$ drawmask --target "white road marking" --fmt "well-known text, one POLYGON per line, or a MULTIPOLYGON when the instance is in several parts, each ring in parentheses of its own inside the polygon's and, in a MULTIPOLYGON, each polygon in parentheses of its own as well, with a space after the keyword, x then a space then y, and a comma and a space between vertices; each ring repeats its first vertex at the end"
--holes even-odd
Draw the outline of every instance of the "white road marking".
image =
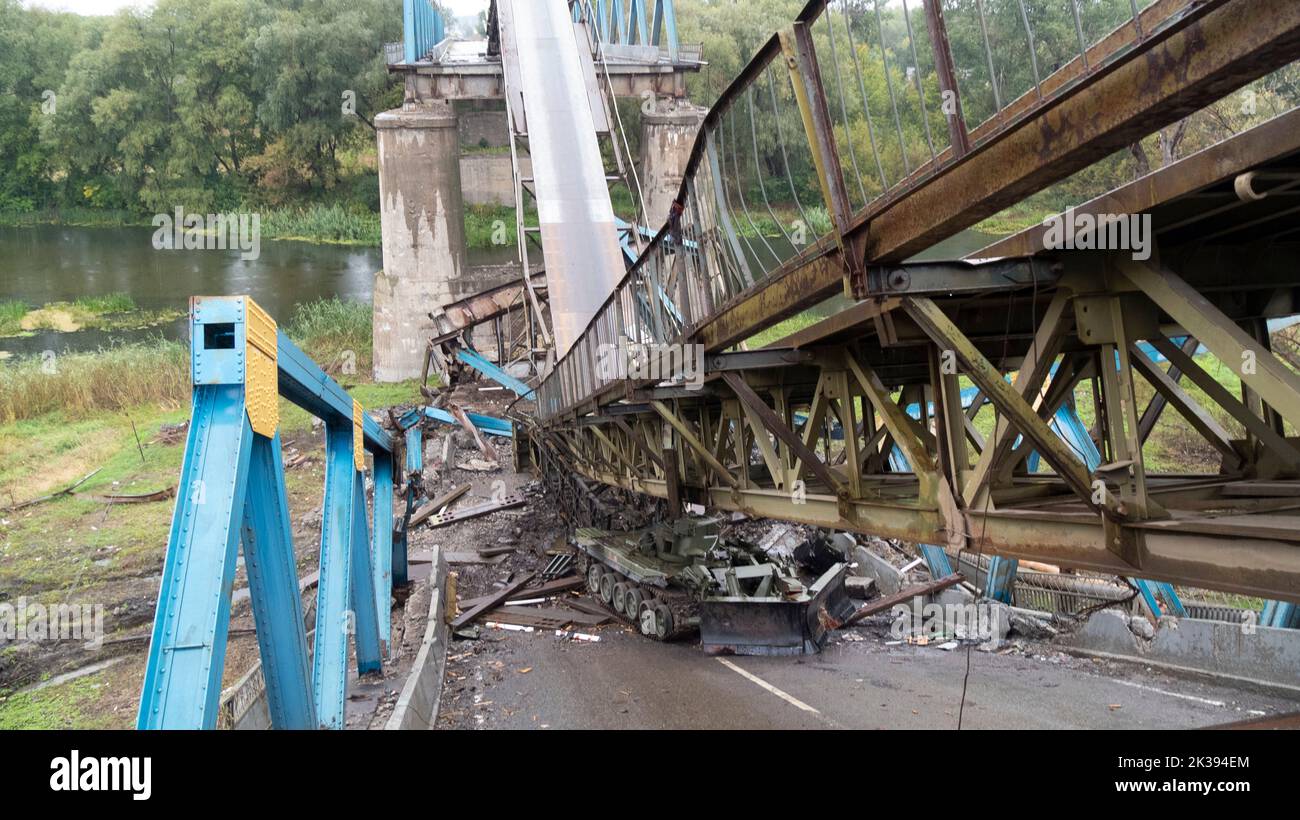
POLYGON ((803 702, 736 665, 727 659, 719 657, 717 659, 720 663, 773 694, 802 710, 816 714, 821 714, 818 710, 803 702))
POLYGON ((1208 699, 1190 695, 1173 692, 1153 687, 1122 680, 1115 680, 1115 682, 1125 686, 1151 692, 1222 708, 1226 706, 1225 702, 1208 699))

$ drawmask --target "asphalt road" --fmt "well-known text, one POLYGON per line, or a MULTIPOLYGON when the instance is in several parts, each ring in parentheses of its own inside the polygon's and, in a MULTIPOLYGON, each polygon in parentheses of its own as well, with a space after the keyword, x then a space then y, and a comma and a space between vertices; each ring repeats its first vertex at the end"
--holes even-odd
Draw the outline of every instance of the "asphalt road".
MULTIPOLYGON (((819 655, 800 658, 706 657, 693 642, 658 644, 613 626, 600 629, 600 643, 566 642, 548 633, 522 634, 485 629, 481 640, 452 644, 438 727, 483 728, 679 729, 956 728, 967 662, 967 651, 885 645, 886 638, 867 629, 850 632, 862 640, 838 639, 819 655)), ((1032 643, 1024 654, 969 653, 970 669, 962 723, 966 728, 1189 728, 1300 710, 1299 700, 1161 672, 1134 664, 1075 658, 1032 643)))

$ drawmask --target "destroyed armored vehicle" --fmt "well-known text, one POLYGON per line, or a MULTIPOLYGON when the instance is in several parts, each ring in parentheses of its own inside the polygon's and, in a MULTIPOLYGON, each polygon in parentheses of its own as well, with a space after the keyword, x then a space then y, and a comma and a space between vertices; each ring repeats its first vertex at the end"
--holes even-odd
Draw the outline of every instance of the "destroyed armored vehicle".
POLYGON ((810 584, 799 579, 795 565, 788 558, 766 554, 744 541, 721 539, 719 522, 715 518, 686 517, 640 530, 619 533, 582 527, 575 532, 576 544, 585 555, 588 590, 647 636, 659 640, 670 640, 699 632, 703 649, 707 654, 789 655, 819 652, 828 634, 855 610, 844 589, 845 562, 834 563, 810 584))

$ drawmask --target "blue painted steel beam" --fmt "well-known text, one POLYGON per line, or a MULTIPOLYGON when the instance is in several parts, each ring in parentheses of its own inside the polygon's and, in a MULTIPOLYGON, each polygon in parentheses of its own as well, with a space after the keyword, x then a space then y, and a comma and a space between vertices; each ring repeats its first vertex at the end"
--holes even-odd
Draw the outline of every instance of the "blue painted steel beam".
MULTIPOLYGON (((191 308, 192 417, 137 721, 139 728, 211 728, 216 726, 236 557, 242 540, 272 720, 277 728, 341 727, 346 686, 348 636, 355 633, 359 672, 380 668, 381 622, 389 619, 392 562, 399 555, 392 542, 393 452, 390 435, 363 414, 361 442, 374 454, 377 510, 373 545, 367 528, 364 474, 354 457, 354 404, 350 396, 280 332, 274 351, 267 351, 269 338, 251 337, 248 324, 256 314, 258 327, 269 327, 269 320, 245 297, 194 298, 191 308), (327 472, 314 654, 310 672, 284 480, 280 439, 275 427, 276 392, 326 421, 327 472), (272 359, 278 367, 273 385, 266 363, 272 359), (245 386, 249 372, 267 379, 245 386), (259 433, 249 417, 256 410, 259 433)), ((405 545, 400 552, 400 573, 406 577, 405 545)))
MULTIPOLYGON (((403 415, 399 421, 399 425, 406 429, 410 428, 421 416, 446 424, 459 426, 459 423, 451 413, 436 407, 429 406, 421 408, 416 408, 403 415)), ((487 434, 506 437, 512 437, 513 431, 510 421, 490 416, 467 412, 466 416, 475 427, 487 434)))
POLYGON ((296 729, 313 729, 317 727, 307 639, 305 631, 284 476, 280 436, 271 439, 253 435, 252 455, 244 513, 242 543, 271 722, 275 728, 296 729))
POLYGON ((421 60, 435 46, 445 38, 445 23, 437 9, 427 0, 403 0, 403 50, 405 62, 412 63, 421 60))
POLYGON ((529 399, 534 395, 532 388, 522 381, 514 377, 470 348, 461 348, 456 351, 456 358, 468 366, 478 371, 492 380, 512 391, 522 398, 529 399))
POLYGON ((245 411, 242 385, 195 385, 190 427, 164 567, 137 720, 137 729, 215 728, 223 674, 232 588, 254 436, 245 411))
POLYGON ((1261 625, 1277 628, 1300 629, 1300 607, 1293 603, 1270 600, 1265 603, 1260 620, 1261 625))
POLYGON ((674 63, 678 61, 679 43, 675 12, 673 0, 657 0, 657 11, 661 9, 670 61, 674 63))
POLYGON ((350 599, 353 620, 356 656, 359 675, 382 669, 382 654, 377 599, 374 583, 376 572, 369 548, 369 538, 364 473, 354 472, 351 525, 352 537, 350 545, 351 570, 350 599))
MULTIPOLYGON (((282 330, 278 332, 279 389, 282 396, 309 413, 327 423, 352 424, 353 398, 292 342, 282 330)), ((363 414, 363 437, 365 450, 372 453, 393 451, 391 435, 367 414, 363 414)))
POLYGON ((1129 578, 1130 582, 1137 588, 1145 604, 1154 617, 1158 618, 1164 614, 1173 615, 1177 617, 1186 617, 1188 613, 1172 585, 1167 582, 1160 582, 1137 578, 1129 578))
POLYGON ((629 34, 628 41, 630 42, 632 33, 637 34, 637 45, 648 45, 647 24, 644 4, 644 0, 630 0, 629 9, 629 34))
POLYGON ((611 0, 611 36, 615 36, 619 44, 626 45, 629 43, 626 21, 622 4, 622 0, 611 0))
MULTIPOLYGON (((414 511, 418 488, 418 476, 422 473, 423 463, 423 453, 422 449, 423 429, 415 423, 404 426, 405 415, 398 425, 404 427, 406 444, 406 476, 405 509, 402 520, 403 526, 395 535, 392 546, 392 576, 394 585, 405 585, 408 581, 408 543, 405 525, 414 511)), ((415 413, 414 417, 417 421, 422 417, 415 413)))
POLYGON ((372 537, 371 560, 375 563, 373 585, 378 616, 379 636, 386 654, 391 649, 391 606, 392 600, 394 551, 393 536, 394 472, 394 457, 390 454, 374 457, 374 527, 372 537))
POLYGON ((313 667, 313 685, 319 724, 325 728, 343 728, 344 707, 347 673, 348 637, 354 629, 351 610, 351 552, 349 548, 353 535, 353 497, 356 473, 353 460, 353 431, 351 425, 326 424, 326 481, 321 532, 320 559, 313 667))

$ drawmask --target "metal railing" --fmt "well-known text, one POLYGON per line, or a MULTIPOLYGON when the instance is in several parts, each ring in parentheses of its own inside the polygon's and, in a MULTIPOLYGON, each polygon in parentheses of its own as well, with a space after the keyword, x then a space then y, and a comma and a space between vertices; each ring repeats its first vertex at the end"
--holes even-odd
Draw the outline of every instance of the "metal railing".
POLYGON ((679 194, 677 209, 566 355, 538 389, 537 413, 541 420, 575 408, 621 378, 597 370, 605 345, 670 345, 679 341, 727 302, 766 278, 838 251, 845 235, 922 183, 1114 62, 1153 34, 1206 7, 1192 0, 1069 0, 1047 9, 1025 0, 814 0, 803 9, 792 30, 773 35, 714 104, 697 136, 679 194))
MULTIPOLYGON (((403 35, 401 59, 407 63, 419 62, 439 43, 445 39, 445 24, 439 9, 429 0, 403 0, 403 35)), ((394 65, 393 52, 386 49, 388 62, 394 65)))
POLYGON ((651 46, 657 48, 672 62, 677 62, 680 51, 675 8, 672 0, 613 0, 569 0, 574 22, 587 22, 599 45, 634 46, 651 46))

